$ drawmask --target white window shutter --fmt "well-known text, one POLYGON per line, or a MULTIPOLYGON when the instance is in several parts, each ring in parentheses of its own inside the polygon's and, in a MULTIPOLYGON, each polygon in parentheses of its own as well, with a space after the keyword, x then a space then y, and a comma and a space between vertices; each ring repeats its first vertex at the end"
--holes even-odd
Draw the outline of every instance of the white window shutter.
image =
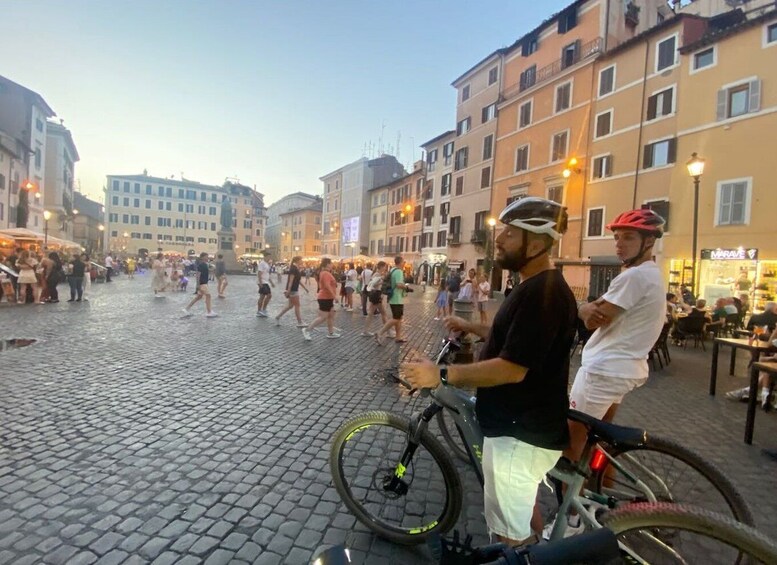
POLYGON ((730 218, 732 194, 732 185, 726 184, 721 186, 720 191, 719 214, 719 218, 718 225, 726 225, 730 223, 730 218))
POLYGON ((756 112, 760 110, 760 104, 761 82, 759 79, 757 79, 750 82, 749 87, 749 91, 748 112, 756 112))
POLYGON ((727 103, 728 93, 726 89, 722 89, 717 92, 717 105, 716 120, 721 121, 725 119, 727 115, 727 103))

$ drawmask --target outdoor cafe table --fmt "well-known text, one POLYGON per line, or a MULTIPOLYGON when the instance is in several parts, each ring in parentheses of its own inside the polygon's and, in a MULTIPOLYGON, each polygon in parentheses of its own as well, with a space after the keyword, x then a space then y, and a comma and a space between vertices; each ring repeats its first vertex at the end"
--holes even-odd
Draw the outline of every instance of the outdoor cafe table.
MULTIPOLYGON (((716 391, 716 387, 718 360, 719 349, 721 345, 727 345, 731 347, 731 354, 729 372, 730 376, 734 374, 737 349, 743 349, 753 352, 754 360, 753 366, 755 366, 762 352, 774 351, 775 349, 769 342, 755 341, 751 344, 748 339, 728 338, 715 338, 713 345, 711 371, 710 377, 709 394, 714 396, 716 391)), ((754 420, 755 409, 757 401, 756 394, 751 392, 757 390, 758 370, 751 370, 750 381, 751 396, 749 400, 745 434, 745 442, 751 445, 754 420)))
POLYGON ((757 404, 757 389, 759 372, 763 371, 771 375, 777 375, 777 362, 754 362, 751 368, 750 375, 750 380, 748 406, 747 416, 745 430, 745 442, 752 445, 752 439, 754 428, 754 423, 757 404))

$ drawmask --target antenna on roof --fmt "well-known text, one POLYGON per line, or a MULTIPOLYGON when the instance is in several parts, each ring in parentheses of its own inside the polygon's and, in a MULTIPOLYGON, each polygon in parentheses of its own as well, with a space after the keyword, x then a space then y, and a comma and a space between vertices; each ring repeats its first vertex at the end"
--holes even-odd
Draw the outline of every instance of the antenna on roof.
POLYGON ((378 151, 379 155, 383 153, 384 148, 383 143, 383 138, 385 127, 385 120, 382 120, 381 127, 381 133, 379 139, 378 147, 378 151))
POLYGON ((399 162, 400 156, 400 148, 401 134, 401 130, 398 130, 397 134, 396 153, 396 158, 399 162))

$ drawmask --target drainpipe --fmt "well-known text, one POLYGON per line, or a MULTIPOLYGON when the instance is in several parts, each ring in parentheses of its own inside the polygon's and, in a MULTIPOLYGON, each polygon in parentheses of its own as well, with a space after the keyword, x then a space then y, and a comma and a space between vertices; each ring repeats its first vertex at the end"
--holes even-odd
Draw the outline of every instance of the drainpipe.
MULTIPOLYGON (((586 145, 585 162, 588 168, 583 168, 583 184, 581 198, 581 233, 579 239, 578 257, 582 260, 584 230, 586 226, 585 205, 588 180, 592 165, 591 156, 591 140, 593 135, 594 121, 590 119, 593 113, 592 109, 593 103, 588 106, 588 129, 586 141, 586 145)), ((596 65, 592 63, 591 68, 592 74, 590 100, 595 100, 595 96, 598 91, 598 84, 595 71, 596 65)))
POLYGON ((641 102, 639 113, 639 128, 636 158, 636 165, 634 179, 634 184, 632 204, 632 209, 636 209, 638 181, 640 166, 640 158, 642 151, 642 143, 644 123, 643 114, 645 107, 646 87, 648 68, 649 50, 649 41, 645 40, 645 55, 643 75, 641 102))

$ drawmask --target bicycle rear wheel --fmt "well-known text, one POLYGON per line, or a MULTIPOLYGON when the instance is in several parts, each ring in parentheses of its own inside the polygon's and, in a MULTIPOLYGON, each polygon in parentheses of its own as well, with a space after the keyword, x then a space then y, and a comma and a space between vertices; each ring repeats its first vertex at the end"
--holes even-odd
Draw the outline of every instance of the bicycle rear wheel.
POLYGON ((733 519, 704 509, 674 504, 643 504, 630 505, 607 514, 601 523, 615 533, 622 547, 643 561, 633 561, 665 565, 696 563, 715 565, 742 564, 777 564, 777 544, 751 527, 733 519))
POLYGON ((343 424, 333 437, 330 455, 330 468, 336 489, 346 505, 362 523, 379 535, 394 542, 409 545, 424 543, 431 533, 444 533, 453 527, 460 513, 463 495, 460 479, 451 459, 441 444, 426 431, 421 435, 420 442, 410 464, 405 468, 401 468, 400 461, 409 441, 410 421, 406 418, 385 412, 375 411, 356 416, 343 424), (386 486, 395 475, 402 479, 403 488, 391 490, 386 486))
POLYGON ((646 444, 640 448, 622 449, 606 447, 607 451, 622 468, 609 464, 597 474, 596 481, 597 492, 614 497, 619 505, 650 501, 646 494, 628 475, 636 477, 644 483, 653 494, 658 502, 685 503, 712 511, 752 526, 754 522, 751 511, 741 495, 728 478, 714 465, 706 461, 699 455, 673 441, 655 436, 649 436, 646 444))

